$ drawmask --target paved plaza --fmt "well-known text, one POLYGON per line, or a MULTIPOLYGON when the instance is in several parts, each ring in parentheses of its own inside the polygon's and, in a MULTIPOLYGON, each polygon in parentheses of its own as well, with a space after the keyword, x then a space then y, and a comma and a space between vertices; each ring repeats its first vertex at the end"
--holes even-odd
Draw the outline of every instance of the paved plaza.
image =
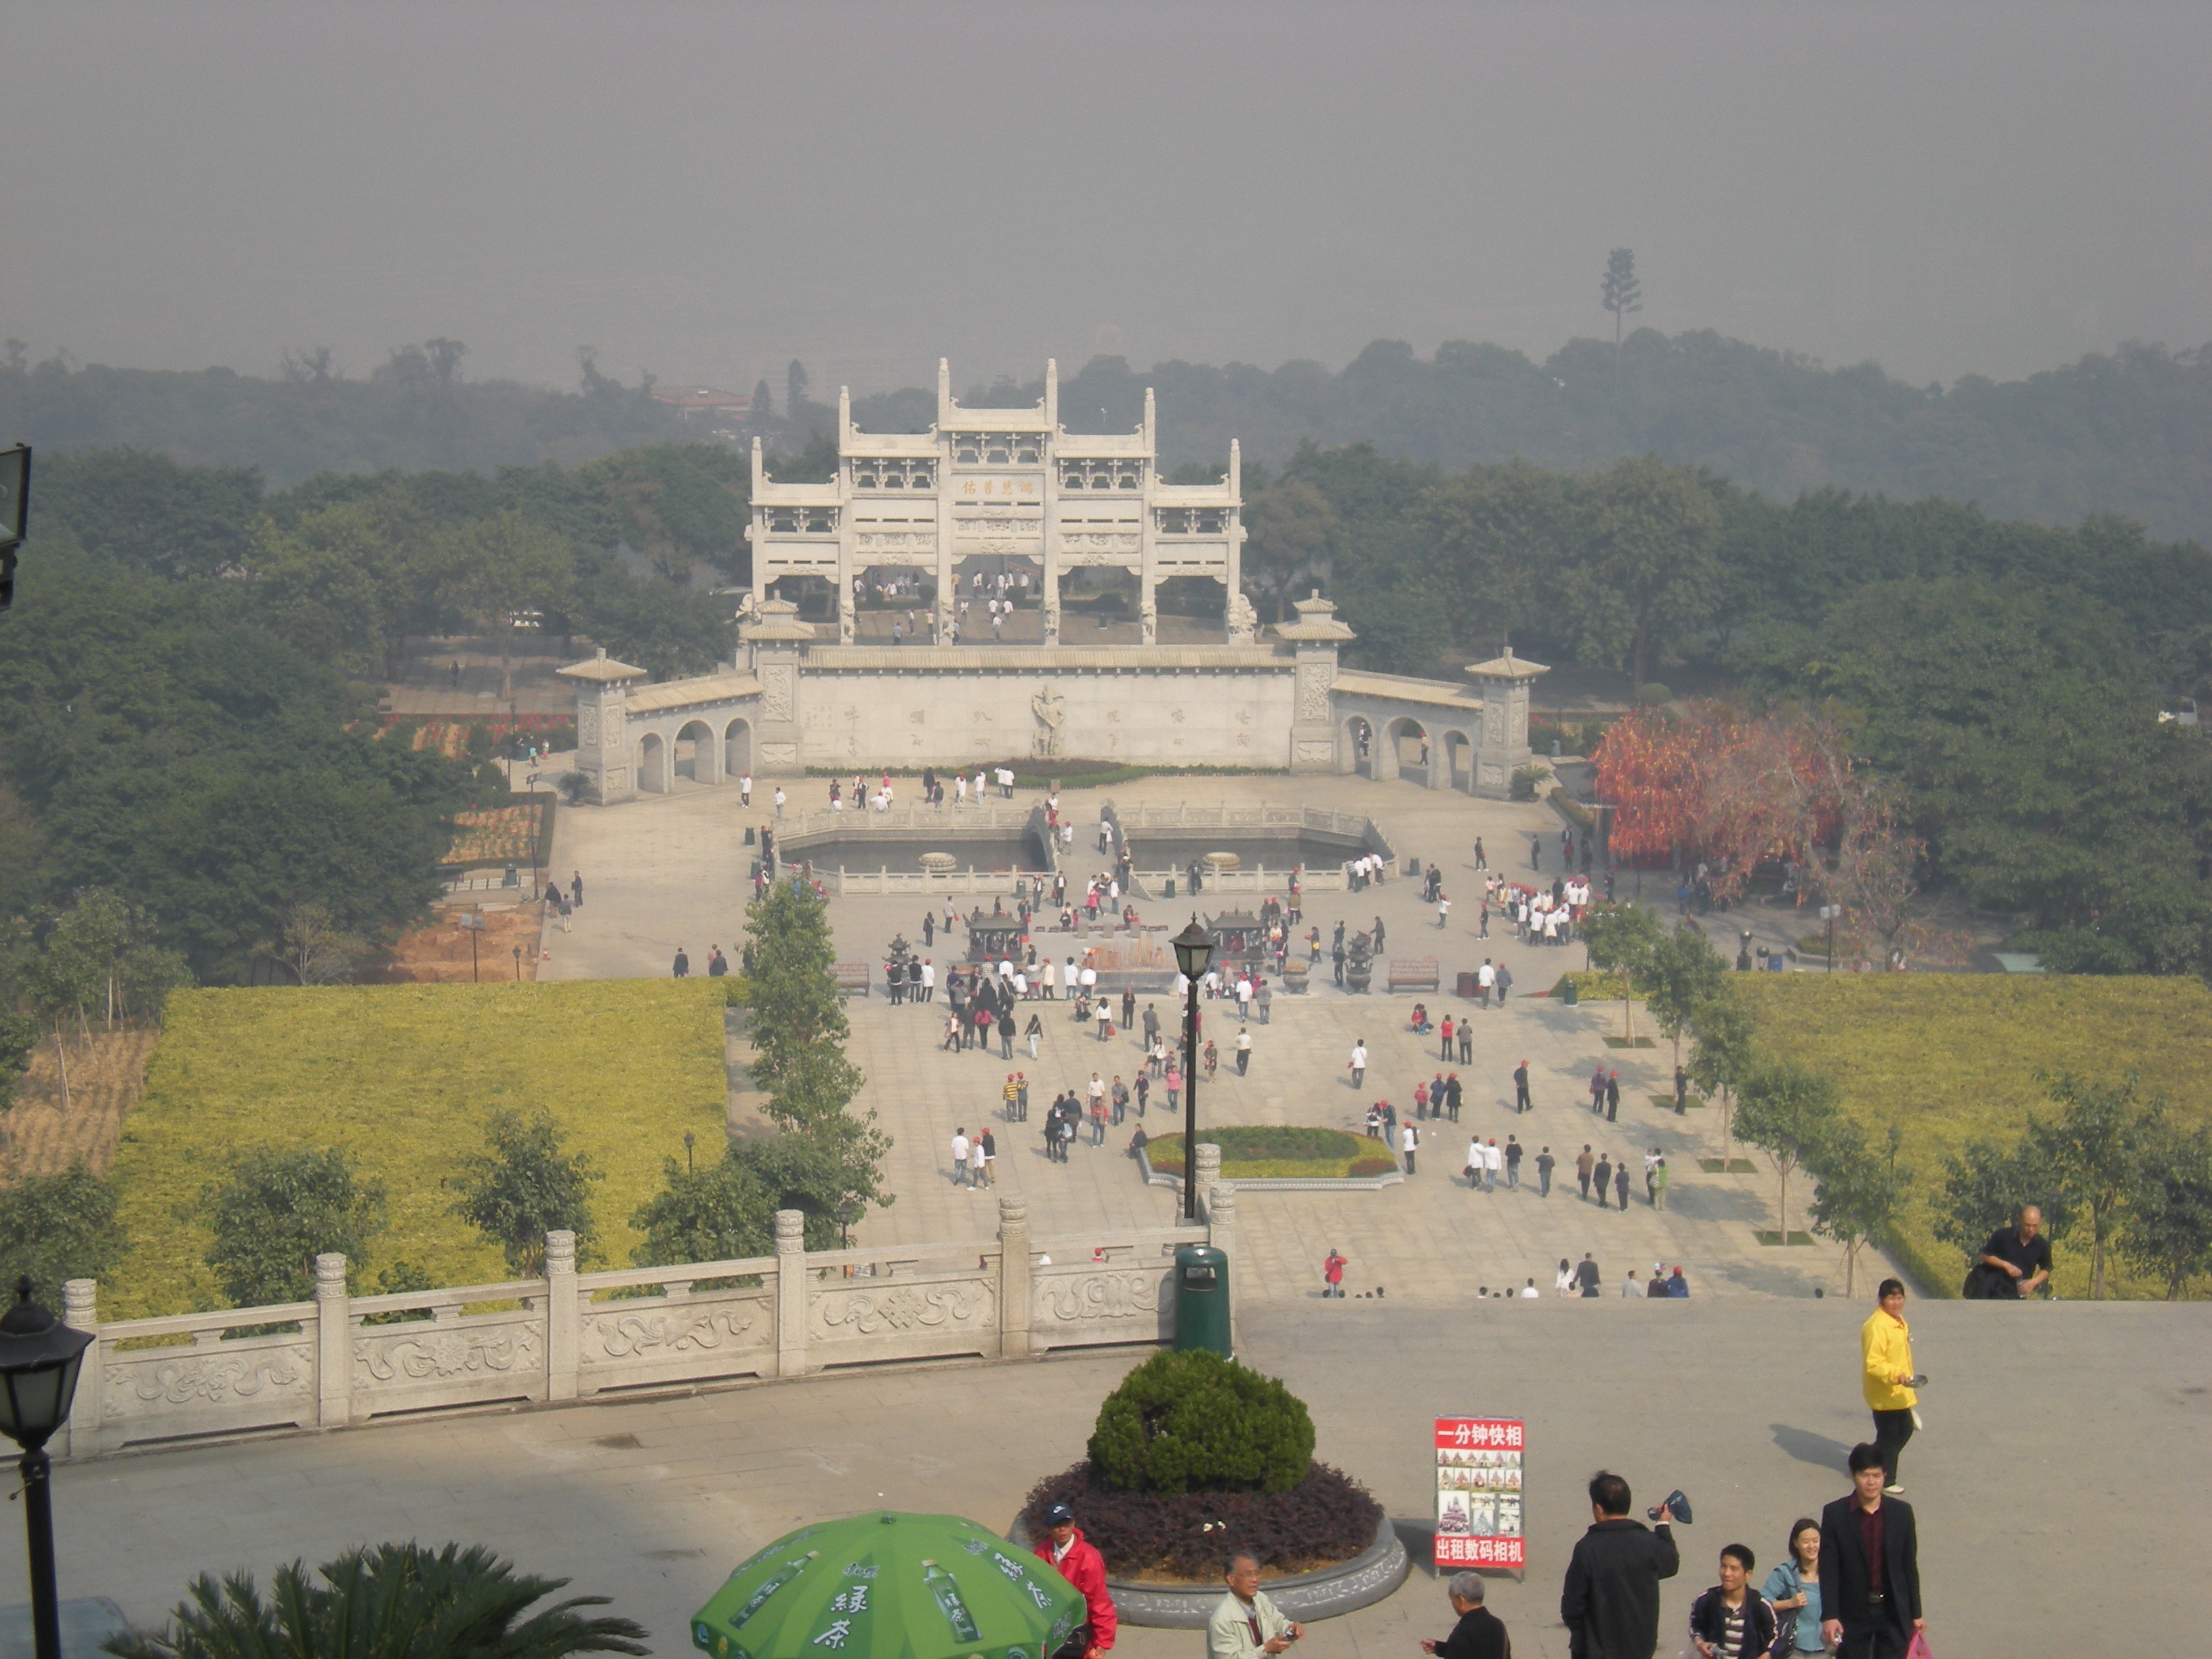
MULTIPOLYGON (((1451 996, 1347 995, 1328 986, 1326 957, 1310 995, 1275 999, 1271 1024, 1255 1024, 1251 1075, 1235 1076, 1233 1004, 1202 1005, 1224 1064, 1199 1098, 1201 1124, 1315 1124, 1361 1131, 1369 1103, 1387 1098, 1410 1115, 1415 1085, 1441 1070, 1460 1075, 1467 1097, 1460 1124, 1425 1124, 1417 1174, 1403 1186, 1367 1192, 1253 1194, 1240 1207, 1237 1274, 1248 1297, 1317 1298, 1320 1261, 1332 1247, 1350 1257, 1352 1287, 1429 1304, 1465 1305, 1480 1286, 1551 1285, 1559 1261, 1594 1255, 1612 1291, 1632 1268, 1643 1279, 1656 1261, 1684 1265, 1696 1292, 1809 1294, 1817 1284, 1841 1290, 1841 1264, 1831 1247, 1761 1248, 1753 1233, 1773 1227, 1777 1182, 1761 1158, 1757 1176, 1705 1174, 1696 1159, 1719 1152, 1717 1113, 1655 1109, 1651 1097, 1671 1095, 1671 1048, 1609 1048, 1623 1027, 1619 1003, 1568 1006, 1540 993, 1585 959, 1580 946, 1518 945, 1503 924, 1477 938, 1481 882, 1472 856, 1479 836, 1492 864, 1526 874, 1532 835, 1543 838, 1545 871, 1557 867, 1560 821, 1552 810, 1352 778, 1162 779, 1062 797, 1074 823, 1093 823, 1100 805, 1297 801, 1373 817, 1406 858, 1443 865, 1452 926, 1440 931, 1415 882, 1399 878, 1358 894, 1310 894, 1306 916, 1324 932, 1384 921, 1387 957, 1438 956, 1446 979, 1492 955, 1512 969, 1515 996, 1487 1012, 1451 996), (1525 1144, 1522 1189, 1474 1192, 1460 1176, 1470 1136, 1525 1144), (1601 1211, 1576 1193, 1572 1159, 1584 1146, 1632 1161, 1629 1209, 1601 1211), (1475 1022, 1473 1064, 1448 1063, 1407 1023, 1413 1001, 1475 1022), (1587 1110, 1586 1080, 1600 1061, 1621 1075, 1620 1119, 1607 1123, 1587 1110), (1670 1165, 1669 1211, 1659 1213, 1644 1199, 1641 1156, 1656 1146, 1670 1165), (1537 1196, 1534 1158, 1547 1145, 1560 1164, 1549 1200, 1537 1196), (1528 1060, 1534 1109, 1516 1116, 1510 1073, 1528 1060), (1364 1088, 1354 1090, 1346 1068, 1353 1042, 1364 1039, 1370 1053, 1364 1088)), ((1171 1189, 1146 1188, 1127 1150, 1134 1115, 1094 1149, 1085 1131, 1064 1165, 1045 1159, 1041 1123, 1057 1090, 1136 1074, 1140 1038, 1124 1032, 1108 1043, 1068 1018, 1068 1003, 1034 1002, 1046 1025, 1038 1058, 940 1051, 944 1006, 893 1008, 879 994, 851 1001, 852 1056, 870 1080, 860 1099, 896 1139, 887 1175, 898 1200, 855 1229, 857 1243, 906 1243, 989 1236, 997 1224, 991 1197, 951 1182, 946 1149, 956 1127, 994 1127, 1000 1188, 1030 1198, 1035 1232, 1165 1224, 1178 1202, 1171 1189), (1002 1121, 1000 1086, 1013 1069, 1030 1080, 1029 1124, 1002 1121)), ((584 872, 587 899, 570 933, 550 933, 542 978, 665 975, 678 944, 699 963, 714 943, 735 957, 742 937, 747 860, 743 831, 769 818, 759 793, 749 814, 725 788, 562 814, 553 870, 584 872)), ((921 900, 854 896, 830 902, 840 957, 879 962, 894 932, 921 945, 921 900)), ((732 1117, 742 1131, 754 1121, 742 1043, 732 1042, 732 1117)), ((1181 923, 1188 900, 1150 907, 1146 919, 1181 923)), ((940 933, 933 957, 941 970, 961 949, 940 933)), ((1157 1091, 1147 1132, 1172 1129, 1157 1091)), ((1178 1019, 1171 996, 1153 999, 1170 1031, 1178 1019)), ((1779 913, 1750 916, 1779 939, 1779 913)), ((1073 882, 1088 867, 1081 848, 1068 865, 1073 882)), ((1201 911, 1253 902, 1200 899, 1201 911)))
MULTIPOLYGON (((685 1619, 750 1551, 799 1523, 881 1506, 957 1512, 1004 1528, 1034 1480, 1079 1458, 1100 1400, 1138 1356, 1099 1353, 1036 1363, 864 1372, 688 1397, 397 1422, 349 1431, 172 1449, 61 1467, 55 1478, 63 1595, 111 1595, 135 1622, 157 1621, 195 1572, 322 1559, 360 1539, 482 1540, 535 1571, 568 1576, 652 1630, 656 1654, 686 1652, 685 1619)), ((1665 1588, 1661 1654, 1684 1651, 1683 1622, 1723 1542, 1748 1542, 1765 1574, 1791 1519, 1845 1492, 1843 1456, 1869 1429, 1856 1389, 1858 1307, 1832 1301, 1640 1303, 1546 1300, 1442 1310, 1352 1301, 1249 1307, 1240 1357, 1285 1379, 1313 1408, 1322 1456, 1367 1482, 1424 1561, 1432 1416, 1474 1413, 1527 1419, 1530 1565, 1526 1582, 1490 1581, 1520 1659, 1558 1659, 1566 1650, 1556 1614, 1560 1573, 1588 1516, 1582 1485, 1601 1464, 1626 1474, 1641 1507, 1680 1484, 1695 1504, 1680 1576, 1665 1588)), ((2212 1432, 2212 1311, 2206 1304, 1948 1304, 1912 1308, 1927 1426, 1904 1455, 1907 1498, 1918 1510, 1932 1646, 1945 1659, 1998 1659, 2080 1651, 2149 1659, 2195 1659, 2212 1615, 2212 1586, 2185 1567, 2212 1432)), ((1316 1626, 1300 1651, 1316 1659, 1418 1659, 1414 1641, 1450 1628, 1439 1584, 1419 1565, 1399 1592, 1370 1609, 1316 1626)), ((1116 1652, 1131 1659, 1201 1659, 1201 1634, 1126 1628, 1116 1652)))

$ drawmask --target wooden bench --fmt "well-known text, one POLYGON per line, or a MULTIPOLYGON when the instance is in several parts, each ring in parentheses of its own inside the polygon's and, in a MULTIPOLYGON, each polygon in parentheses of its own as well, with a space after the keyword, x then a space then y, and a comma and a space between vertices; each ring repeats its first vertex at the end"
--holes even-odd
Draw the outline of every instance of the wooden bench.
POLYGON ((835 963, 833 969, 837 990, 842 995, 855 992, 864 996, 872 995, 872 967, 866 962, 845 962, 835 963))
POLYGON ((1401 991, 1425 990, 1440 994, 1440 969, 1437 958, 1402 958, 1390 960, 1388 969, 1387 994, 1395 994, 1401 991))

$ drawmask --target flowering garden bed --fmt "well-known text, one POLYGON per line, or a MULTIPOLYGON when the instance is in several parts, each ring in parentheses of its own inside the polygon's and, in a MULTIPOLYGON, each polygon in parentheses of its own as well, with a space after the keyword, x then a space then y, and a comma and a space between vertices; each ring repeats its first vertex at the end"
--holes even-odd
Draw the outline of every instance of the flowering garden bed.
POLYGON ((456 815, 454 839, 443 863, 450 866, 531 863, 545 835, 550 808, 550 800, 533 800, 522 805, 465 811, 456 815))

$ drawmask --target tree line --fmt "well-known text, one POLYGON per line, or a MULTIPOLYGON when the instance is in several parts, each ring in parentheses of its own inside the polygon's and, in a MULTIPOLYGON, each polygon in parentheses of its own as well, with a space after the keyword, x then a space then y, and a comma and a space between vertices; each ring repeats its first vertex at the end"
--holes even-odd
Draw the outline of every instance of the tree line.
MULTIPOLYGON (((1062 383, 1061 407, 1115 430, 1136 425, 1147 386, 1157 389, 1165 464, 1215 461, 1237 437, 1249 459, 1283 465, 1305 441, 1328 448, 1365 440, 1408 464, 1448 469, 1513 460, 1579 473, 1642 454, 1725 476, 1778 501, 1825 489, 1975 502, 1994 516, 2065 525, 2102 512, 2126 514, 2164 538, 2212 538, 2212 351, 2131 343, 2009 383, 1968 374, 1949 386, 1911 385, 1869 362, 1832 369, 1807 356, 1697 331, 1673 337, 1640 327, 1617 342, 1577 338, 1541 361, 1495 344, 1447 341, 1425 359, 1402 341, 1376 340, 1340 372, 1302 360, 1272 369, 1168 361, 1141 370, 1118 356, 1097 356, 1062 383)), ((653 397, 651 375, 624 386, 583 348, 572 391, 466 378, 465 343, 441 338, 400 347, 364 374, 347 375, 325 350, 289 354, 277 377, 81 367, 59 352, 36 364, 19 341, 0 364, 0 432, 45 447, 153 448, 198 465, 251 466, 288 485, 321 471, 470 471, 582 462, 620 449, 678 441, 693 429, 653 397)), ((764 380, 755 388, 751 428, 794 454, 817 433, 833 434, 836 412, 794 361, 779 400, 764 380)), ((855 399, 855 419, 872 431, 921 431, 937 418, 934 390, 909 386, 855 399)), ((1042 382, 1004 380, 968 392, 969 406, 1027 405, 1042 397, 1042 382)))
POLYGON ((0 1004, 33 1006, 51 1025, 76 971, 46 948, 88 893, 111 895, 146 948, 170 951, 194 977, 216 983, 250 979, 257 960, 282 958, 288 919, 309 915, 344 933, 385 939, 418 919, 432 897, 455 813, 506 796, 501 769, 378 740, 379 689, 434 636, 474 632, 501 641, 584 635, 660 675, 705 670, 734 647, 731 603, 706 591, 742 546, 745 477, 718 450, 668 447, 628 453, 580 467, 323 477, 270 494, 252 470, 184 466, 164 456, 118 450, 41 459, 17 602, 0 633, 0 1004))
POLYGON ((2125 520, 2095 518, 2069 530, 2000 520, 1938 499, 1899 502, 1821 490, 1783 506, 1706 472, 1640 458, 1581 475, 1516 462, 1445 474, 1357 446, 1300 451, 1280 473, 1247 473, 1247 568, 1263 605, 1322 585, 1357 631, 1352 659, 1392 672, 1450 676, 1456 661, 1493 655, 1505 641, 1535 660, 1622 668, 1659 704, 1672 696, 1655 678, 1680 671, 1735 684, 1739 702, 1721 719, 1753 726, 1776 709, 1813 710, 1867 779, 1890 786, 1878 812, 1887 853, 1910 843, 1918 885, 1955 891, 2011 924, 2056 969, 2105 972, 2212 970, 2212 756, 2202 732, 2159 722, 2167 699, 2212 693, 2212 556, 2191 543, 2160 543, 2125 520))

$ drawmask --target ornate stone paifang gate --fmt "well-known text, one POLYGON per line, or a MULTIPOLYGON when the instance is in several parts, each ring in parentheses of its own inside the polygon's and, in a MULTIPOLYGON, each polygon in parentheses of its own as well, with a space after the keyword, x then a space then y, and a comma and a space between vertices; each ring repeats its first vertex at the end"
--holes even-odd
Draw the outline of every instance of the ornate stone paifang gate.
POLYGON ((805 1376, 847 1366, 964 1358, 1012 1361, 1066 1348, 1162 1342, 1172 1334, 1171 1271, 1176 1246, 1209 1241, 1234 1256, 1234 1191, 1218 1182, 1218 1161, 1202 1167, 1203 1226, 1031 1237, 1025 1200, 1002 1196, 995 1240, 807 1252, 800 1212, 779 1212, 772 1256, 617 1272, 578 1273, 572 1233, 550 1232, 544 1278, 388 1295, 352 1297, 343 1255, 318 1256, 313 1300, 283 1305, 100 1323, 94 1280, 70 1280, 64 1291, 64 1322, 98 1338, 87 1351, 65 1441, 66 1455, 81 1458, 141 1444, 281 1429, 344 1429, 392 1415, 508 1403, 556 1403, 607 1395, 805 1376))

